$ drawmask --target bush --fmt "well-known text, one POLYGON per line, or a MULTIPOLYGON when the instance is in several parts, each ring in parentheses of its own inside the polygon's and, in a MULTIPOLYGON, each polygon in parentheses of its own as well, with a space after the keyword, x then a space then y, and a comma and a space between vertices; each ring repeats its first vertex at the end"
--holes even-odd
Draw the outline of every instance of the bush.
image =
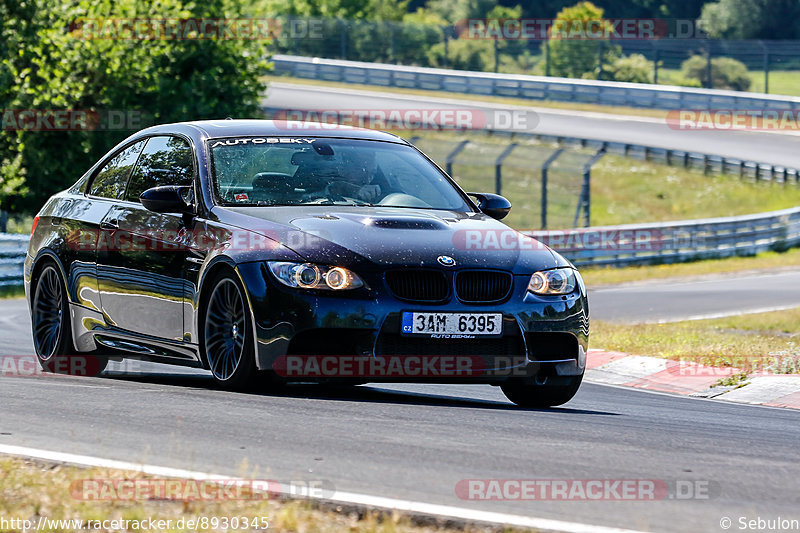
POLYGON ((609 68, 609 72, 615 81, 640 83, 653 83, 654 63, 641 54, 631 54, 631 55, 619 57, 613 62, 609 68))
MULTIPOLYGON (((741 91, 746 91, 750 88, 751 80, 746 66, 741 62, 733 58, 721 57, 711 59, 711 71, 712 87, 716 89, 727 89, 741 91)), ((683 62, 681 68, 681 73, 684 78, 698 80, 704 86, 708 87, 707 66, 707 58, 696 54, 683 62)))

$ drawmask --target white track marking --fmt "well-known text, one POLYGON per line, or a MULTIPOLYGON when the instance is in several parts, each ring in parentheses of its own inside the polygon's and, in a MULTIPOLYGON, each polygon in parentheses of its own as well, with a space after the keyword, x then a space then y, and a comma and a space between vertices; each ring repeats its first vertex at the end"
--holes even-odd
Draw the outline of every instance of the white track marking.
MULTIPOLYGON (((632 530, 510 514, 482 511, 472 509, 389 498, 353 493, 336 491, 332 497, 314 498, 319 500, 375 508, 392 509, 414 514, 448 517, 467 521, 497 524, 503 524, 540 530, 573 533, 643 533, 632 530)), ((134 463, 17 446, 0 444, 0 453, 15 456, 20 456, 54 462, 85 466, 141 472, 149 475, 199 480, 228 480, 237 479, 232 477, 173 468, 134 463)), ((281 485, 282 493, 290 497, 294 494, 302 494, 302 488, 289 485, 281 485)))

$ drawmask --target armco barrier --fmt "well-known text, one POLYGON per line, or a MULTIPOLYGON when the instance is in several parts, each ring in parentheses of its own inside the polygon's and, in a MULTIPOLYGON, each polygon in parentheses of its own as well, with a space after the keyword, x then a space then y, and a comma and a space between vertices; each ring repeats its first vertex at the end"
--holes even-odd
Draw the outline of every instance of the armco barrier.
MULTIPOLYGON (((683 221, 583 228, 563 230, 523 231, 524 233, 540 240, 560 252, 578 266, 595 265, 622 266, 640 264, 668 263, 700 259, 721 258, 737 255, 749 255, 769 250, 780 250, 800 245, 800 207, 784 210, 750 215, 683 221)), ((0 285, 21 285, 23 265, 28 239, 27 235, 0 234, 0 285)))
POLYGON ((595 227, 567 230, 524 231, 524 233, 540 240, 557 250, 577 265, 605 265, 618 266, 680 262, 699 259, 722 258, 737 255, 748 255, 769 250, 780 250, 800 245, 800 207, 784 210, 750 215, 670 222, 622 225, 618 226, 595 227))
POLYGON ((0 233, 0 286, 11 285, 22 285, 23 266, 29 239, 28 235, 12 234, 6 234, 0 233))
POLYGON ((691 88, 661 85, 508 74, 501 74, 315 58, 285 55, 276 55, 271 58, 277 74, 287 74, 297 77, 350 83, 484 95, 515 97, 524 99, 562 101, 608 105, 644 107, 654 109, 711 109, 744 110, 751 109, 800 110, 800 97, 794 97, 724 90, 691 88))

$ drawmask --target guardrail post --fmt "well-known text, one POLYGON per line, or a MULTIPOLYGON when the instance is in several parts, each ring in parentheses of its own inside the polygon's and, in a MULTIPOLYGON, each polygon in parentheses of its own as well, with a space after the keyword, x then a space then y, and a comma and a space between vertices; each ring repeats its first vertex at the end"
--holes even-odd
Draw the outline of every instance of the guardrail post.
POLYGON ((564 151, 564 148, 559 148, 554 151, 542 165, 541 170, 541 229, 547 229, 547 208, 548 200, 547 196, 548 190, 548 172, 549 168, 564 151))
POLYGON ((712 58, 711 45, 709 40, 707 43, 707 61, 706 66, 707 88, 713 88, 712 71, 712 58))
POLYGON ((506 158, 513 150, 517 145, 517 143, 510 143, 504 150, 497 158, 495 162, 495 190, 496 194, 501 195, 502 193, 502 166, 503 162, 506 158))
POLYGON ((449 153, 446 159, 446 171, 448 175, 453 176, 452 167, 455 159, 462 150, 469 144, 469 140, 463 140, 449 153))
POLYGON ((7 225, 9 218, 9 214, 5 211, 0 211, 0 233, 5 233, 7 230, 7 225))

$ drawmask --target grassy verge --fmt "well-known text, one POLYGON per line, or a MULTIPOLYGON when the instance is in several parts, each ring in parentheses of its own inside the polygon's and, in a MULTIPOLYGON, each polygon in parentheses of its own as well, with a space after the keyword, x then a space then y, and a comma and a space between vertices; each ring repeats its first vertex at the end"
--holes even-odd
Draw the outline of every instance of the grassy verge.
POLYGON ((18 286, 0 286, 0 300, 5 299, 21 298, 25 296, 24 286, 20 285, 18 286))
POLYGON ((800 373, 800 333, 797 328, 800 321, 800 307, 792 310, 751 314, 715 319, 659 324, 622 325, 593 320, 591 338, 593 345, 604 349, 634 354, 693 361, 718 366, 732 366, 747 369, 763 366, 776 373, 800 373))
POLYGON ((646 281, 658 279, 683 278, 743 272, 753 270, 770 270, 800 266, 800 248, 794 248, 782 253, 774 252, 767 252, 753 256, 699 261, 695 262, 646 266, 639 266, 619 268, 611 267, 590 267, 582 268, 581 272, 589 288, 626 282, 646 281))
MULTIPOLYGON (((56 520, 129 520, 113 530, 119 532, 136 531, 197 531, 198 528, 179 527, 178 520, 203 517, 238 518, 240 522, 265 519, 269 524, 268 530, 276 532, 320 532, 419 533, 428 532, 433 533, 495 531, 491 528, 459 528, 434 523, 416 524, 407 517, 398 513, 358 513, 337 508, 316 507, 305 501, 266 500, 250 501, 189 502, 161 500, 87 501, 73 497, 75 484, 83 480, 116 480, 153 479, 143 474, 104 469, 86 469, 69 466, 47 464, 16 458, 0 457, 0 517, 7 519, 33 520, 35 525, 41 517, 56 520), (146 526, 149 518, 155 520, 172 520, 171 527, 160 529, 151 529, 146 526), (135 527, 133 521, 141 521, 145 527, 135 527)), ((265 531, 260 528, 205 528, 206 531, 265 531)), ((74 531, 75 527, 61 527, 51 524, 47 531, 74 531)), ((12 527, 2 531, 21 531, 12 527)), ((106 527, 91 531, 110 531, 106 527)))

